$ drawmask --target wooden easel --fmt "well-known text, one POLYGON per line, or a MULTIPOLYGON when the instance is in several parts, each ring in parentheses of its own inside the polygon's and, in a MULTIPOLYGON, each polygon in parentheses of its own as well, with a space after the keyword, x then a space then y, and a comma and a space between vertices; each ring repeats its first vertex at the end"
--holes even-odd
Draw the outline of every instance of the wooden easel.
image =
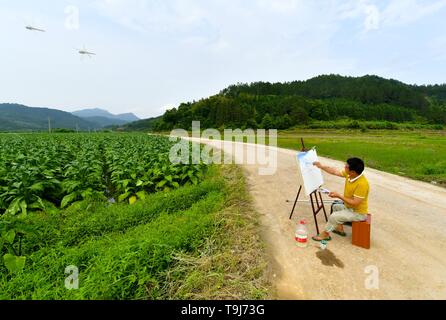
MULTIPOLYGON (((322 196, 322 193, 317 189, 310 194, 310 200, 316 227, 317 233, 318 234, 320 233, 319 230, 317 219, 317 214, 322 211, 324 212, 325 220, 328 222, 327 214, 325 208, 322 196)), ((293 208, 290 215, 290 220, 292 219, 298 200, 303 187, 301 184, 297 194, 296 199, 294 203, 293 208)), ((302 152, 306 152, 308 151, 305 147, 304 141, 302 137, 301 139, 302 147, 302 152)))

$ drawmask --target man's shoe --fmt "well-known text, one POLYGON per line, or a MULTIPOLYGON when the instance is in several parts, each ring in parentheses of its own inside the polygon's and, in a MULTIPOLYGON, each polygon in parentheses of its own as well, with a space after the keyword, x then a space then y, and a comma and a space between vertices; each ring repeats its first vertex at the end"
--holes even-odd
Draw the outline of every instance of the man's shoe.
POLYGON ((313 240, 317 242, 326 241, 330 241, 333 239, 330 237, 324 239, 320 238, 322 239, 316 239, 316 236, 313 236, 312 239, 313 240))
POLYGON ((340 236, 345 237, 348 235, 344 232, 342 232, 335 230, 332 232, 340 236))

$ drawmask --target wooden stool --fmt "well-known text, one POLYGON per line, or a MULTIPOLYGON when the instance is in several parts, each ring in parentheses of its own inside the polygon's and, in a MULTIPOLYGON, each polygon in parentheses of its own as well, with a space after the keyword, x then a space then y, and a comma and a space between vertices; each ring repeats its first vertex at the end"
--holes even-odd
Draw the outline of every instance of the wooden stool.
POLYGON ((352 225, 352 244, 359 247, 366 249, 370 249, 371 245, 371 216, 369 213, 367 216, 367 220, 363 222, 353 222, 352 225))

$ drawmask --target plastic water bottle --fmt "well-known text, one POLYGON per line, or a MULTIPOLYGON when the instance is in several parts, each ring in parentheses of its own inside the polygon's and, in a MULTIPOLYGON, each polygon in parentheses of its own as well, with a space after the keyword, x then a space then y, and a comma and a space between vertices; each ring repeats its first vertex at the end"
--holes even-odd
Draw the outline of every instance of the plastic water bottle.
POLYGON ((306 225, 306 223, 303 219, 298 225, 296 229, 295 235, 295 239, 297 243, 298 247, 305 248, 308 246, 308 231, 306 225))
POLYGON ((320 243, 320 249, 322 250, 326 250, 328 245, 328 241, 324 240, 323 239, 320 243))

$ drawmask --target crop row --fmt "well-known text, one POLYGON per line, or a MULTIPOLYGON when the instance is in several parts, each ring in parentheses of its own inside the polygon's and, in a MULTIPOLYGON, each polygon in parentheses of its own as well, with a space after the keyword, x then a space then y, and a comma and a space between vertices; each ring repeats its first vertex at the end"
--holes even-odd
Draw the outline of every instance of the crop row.
POLYGON ((205 167, 201 165, 174 165, 169 160, 169 153, 172 143, 165 137, 143 135, 85 134, 58 134, 52 135, 34 134, 32 135, 0 135, 0 214, 25 215, 30 211, 51 211, 66 207, 75 202, 87 199, 93 199, 114 202, 127 202, 131 204, 153 192, 179 188, 181 185, 196 184, 201 180, 205 167))

